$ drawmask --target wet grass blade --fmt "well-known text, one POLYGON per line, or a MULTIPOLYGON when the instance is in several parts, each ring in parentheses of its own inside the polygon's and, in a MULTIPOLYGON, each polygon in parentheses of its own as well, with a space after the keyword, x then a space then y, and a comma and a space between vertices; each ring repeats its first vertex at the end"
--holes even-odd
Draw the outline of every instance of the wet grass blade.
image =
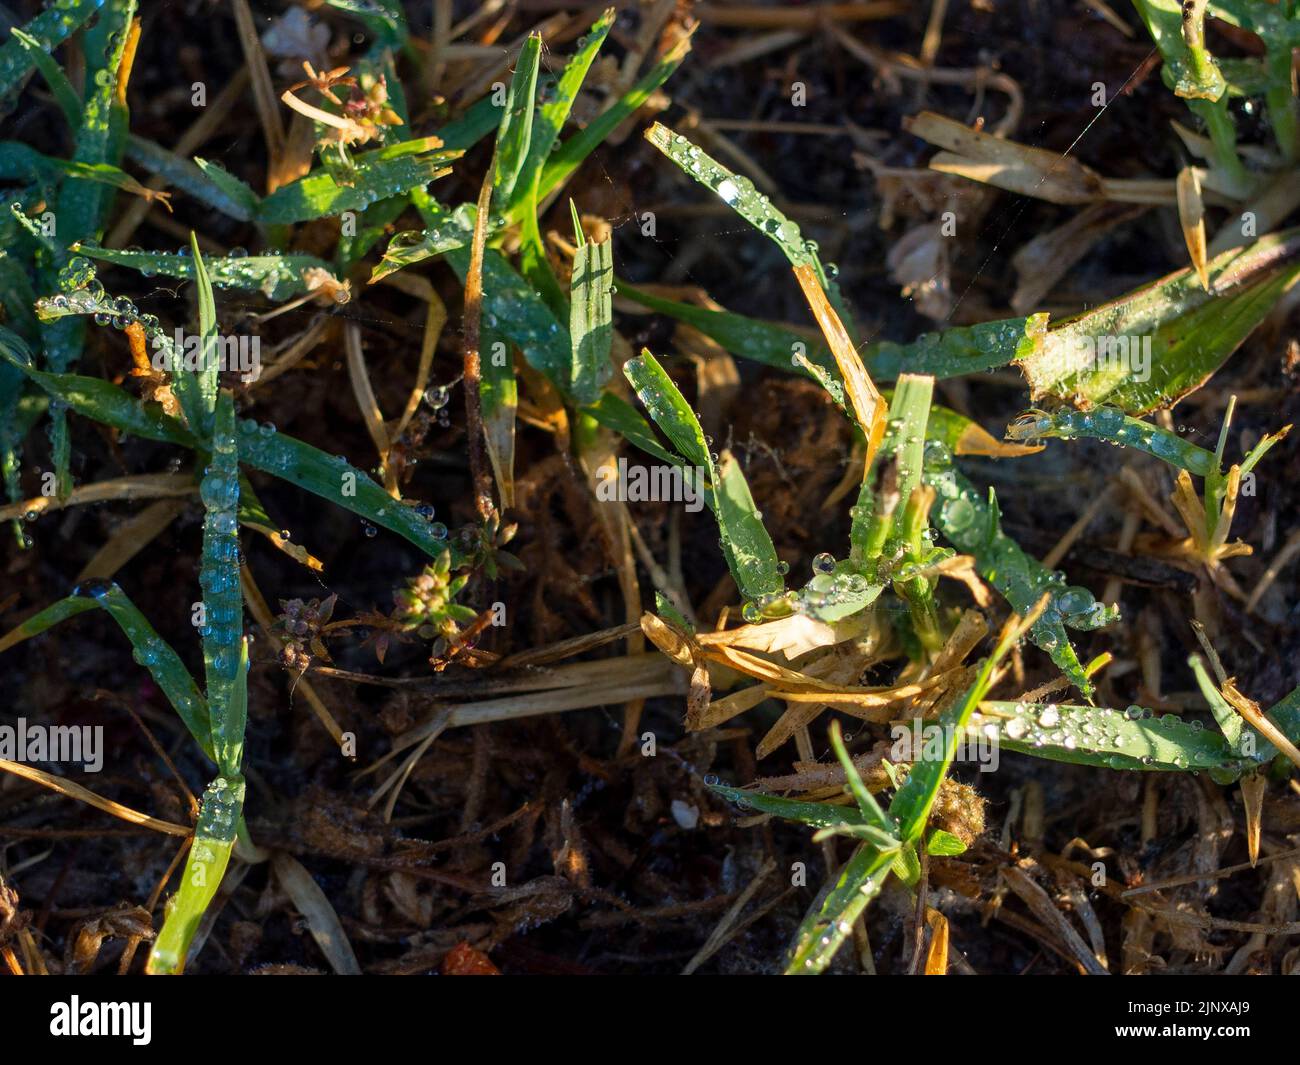
POLYGON ((1022 617, 1028 614, 1046 592, 1051 599, 1029 632, 1034 643, 1049 654, 1062 673, 1088 698, 1094 690, 1066 633, 1066 626, 1086 632, 1118 620, 1118 610, 1099 603, 1084 587, 1067 585, 1064 576, 1041 565, 1002 530, 999 510, 993 495, 980 492, 956 467, 952 461, 953 443, 969 432, 961 423, 969 421, 949 411, 944 418, 934 419, 925 453, 925 482, 935 488, 938 498, 930 518, 955 549, 975 557, 978 573, 998 591, 1022 617))
MULTIPOLYGON (((272 431, 247 420, 240 425, 240 461, 291 483, 357 514, 368 522, 393 531, 435 558, 450 546, 454 560, 461 559, 458 548, 413 509, 395 502, 378 483, 340 457, 332 456, 286 434, 272 431)), ((0 353, 52 395, 79 413, 141 437, 196 448, 196 440, 179 421, 145 407, 120 388, 105 380, 68 374, 51 374, 36 370, 21 354, 27 346, 14 334, 0 326, 0 353)))
POLYGON ((240 773, 246 716, 246 696, 238 694, 247 684, 238 672, 243 628, 242 598, 239 574, 238 506, 240 491, 238 445, 233 400, 229 392, 222 392, 217 402, 210 463, 199 486, 205 510, 200 581, 203 591, 204 624, 201 628, 209 709, 212 726, 213 748, 220 771, 229 778, 240 773))
POLYGON ((1008 427, 1007 437, 1017 441, 1035 441, 1047 438, 1071 439, 1091 438, 1142 451, 1195 475, 1205 477, 1218 468, 1215 453, 1195 445, 1175 433, 1130 416, 1115 408, 1102 407, 1086 412, 1065 408, 1050 413, 1035 411, 1023 415, 1008 427))
POLYGON ((980 720, 973 728, 996 730, 997 741, 1003 749, 1055 761, 1121 770, 1148 771, 1210 771, 1235 777, 1254 764, 1238 755, 1223 736, 1173 715, 1154 716, 1151 711, 1134 706, 1124 711, 1086 706, 993 701, 980 704, 980 720))
MULTIPOLYGON (((47 54, 52 52, 103 8, 102 0, 75 0, 70 4, 52 5, 24 26, 24 31, 47 54)), ((14 38, 0 45, 0 98, 9 95, 36 67, 36 61, 30 50, 24 43, 14 38)))
POLYGON ((570 331, 572 360, 569 377, 569 391, 576 403, 584 405, 594 402, 613 373, 610 357, 613 335, 612 312, 612 290, 614 281, 611 241, 592 242, 581 238, 574 256, 571 289, 570 331))
POLYGON ((361 211, 375 202, 419 188, 450 172, 446 164, 460 154, 443 152, 425 156, 402 156, 365 163, 357 161, 354 185, 339 185, 328 172, 316 171, 281 187, 261 201, 256 220, 266 224, 286 224, 307 221, 348 211, 361 211))
MULTIPOLYGON (((875 380, 893 380, 903 373, 926 374, 940 380, 1000 368, 1031 357, 1040 347, 1047 331, 1048 315, 1038 314, 1026 317, 951 328, 938 333, 926 334, 907 344, 879 340, 860 350, 865 366, 875 380)), ((620 279, 616 282, 619 295, 700 330, 731 353, 789 372, 810 373, 794 355, 798 354, 838 379, 838 368, 823 340, 775 323, 659 297, 620 279)))
POLYGON ((183 972, 189 950, 203 917, 216 894, 226 871, 236 838, 244 800, 245 786, 242 779, 230 780, 219 776, 206 789, 202 798, 194 837, 178 891, 169 901, 163 926, 150 952, 145 972, 157 975, 175 975, 183 972))
MULTIPOLYGON (((297 254, 209 257, 204 261, 212 286, 224 289, 258 291, 273 301, 283 301, 313 290, 306 275, 308 270, 321 270, 337 281, 329 263, 314 256, 297 254)), ((138 271, 145 277, 160 276, 192 280, 197 276, 193 255, 139 251, 130 251, 79 245, 74 250, 90 258, 138 271)))
POLYGON ((503 205, 510 203, 515 197, 517 184, 528 158, 533 128, 539 62, 542 41, 540 34, 533 33, 527 38, 516 63, 514 75, 508 89, 496 141, 493 178, 494 197, 503 205))
POLYGON ((1167 407, 1199 386, 1222 365, 1300 277, 1300 229, 1265 236, 1249 247, 1223 253, 1209 263, 1210 291, 1204 290, 1194 268, 1185 269, 1111 302, 1052 326, 1040 350, 1019 362, 1032 388, 1034 402, 1047 395, 1085 409, 1108 404, 1133 415, 1167 407))
POLYGON ((648 412, 684 460, 687 475, 695 481, 695 491, 703 491, 717 519, 728 564, 742 594, 751 599, 778 594, 784 586, 775 549, 759 515, 739 465, 727 455, 720 464, 716 464, 693 411, 667 373, 647 349, 641 355, 628 361, 623 370, 648 412))
POLYGON ((657 122, 646 131, 646 139, 693 179, 711 189, 743 219, 778 246, 794 268, 809 267, 856 345, 860 339, 850 312, 833 277, 821 263, 816 242, 804 238, 798 225, 774 206, 769 197, 759 192, 749 179, 728 169, 687 139, 657 122))
POLYGON ((0 652, 47 631, 62 622, 94 609, 103 609, 113 618, 131 643, 135 661, 146 668, 206 755, 213 757, 210 721, 207 704, 190 674, 173 648, 159 636, 144 616, 115 582, 92 580, 81 583, 72 595, 50 605, 0 638, 0 652))
POLYGON ((215 167, 207 163, 207 172, 194 162, 183 158, 140 136, 130 135, 127 140, 126 153, 130 159, 149 172, 164 179, 170 186, 183 192, 204 204, 238 221, 248 222, 255 219, 260 200, 252 190, 239 181, 240 189, 231 184, 239 180, 223 171, 221 177, 214 177, 215 167))

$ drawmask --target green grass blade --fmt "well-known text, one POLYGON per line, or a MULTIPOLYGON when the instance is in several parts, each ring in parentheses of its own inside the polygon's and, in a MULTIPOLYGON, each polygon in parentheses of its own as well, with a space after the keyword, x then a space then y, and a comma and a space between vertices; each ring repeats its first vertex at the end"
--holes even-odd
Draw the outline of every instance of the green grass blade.
POLYGON ((226 870, 236 837, 246 789, 243 780, 218 777, 207 787, 202 798, 194 839, 178 891, 168 902, 163 926, 151 950, 146 970, 150 974, 178 974, 183 971, 191 945, 203 917, 216 894, 226 870))
POLYGON ((823 898, 815 902, 801 924, 791 949, 785 975, 816 975, 823 972, 852 930, 854 924, 878 894, 892 869, 899 853, 897 849, 883 850, 870 843, 863 843, 840 870, 832 887, 823 898))
MULTIPOLYGON (((203 263, 196 235, 191 231, 190 243, 197 289, 201 346, 201 361, 197 370, 198 394, 201 404, 197 422, 187 414, 192 426, 204 440, 209 435, 216 406, 220 369, 217 357, 218 344, 216 314, 212 283, 203 263)), ((231 416, 233 434, 233 410, 231 416)))
POLYGON ((286 224, 314 220, 327 215, 338 215, 345 211, 361 211, 375 202, 419 188, 450 172, 445 164, 460 153, 435 153, 428 156, 402 156, 366 164, 358 161, 354 185, 339 185, 328 172, 316 171, 281 187, 262 200, 256 219, 265 224, 286 224))
POLYGON ((208 174, 195 163, 176 155, 153 142, 136 135, 127 137, 126 153, 130 159, 149 172, 164 179, 169 185, 193 197, 209 207, 238 221, 249 222, 256 217, 256 209, 260 202, 254 192, 252 205, 243 191, 232 186, 233 176, 225 174, 231 180, 213 179, 211 163, 208 174))
POLYGON ((710 782, 710 789, 723 798, 739 807, 769 814, 820 829, 862 825, 868 822, 856 808, 822 802, 805 802, 710 782))
MULTIPOLYGON (((41 52, 50 53, 102 9, 102 0, 76 0, 71 4, 53 5, 30 21, 24 28, 25 33, 36 41, 41 52)), ((10 94, 36 67, 36 60, 27 46, 15 38, 0 45, 0 99, 10 94)))
POLYGON ((1001 749, 1056 761, 1123 770, 1178 771, 1212 771, 1236 775, 1256 763, 1238 755, 1223 736, 1173 715, 1154 716, 1151 711, 1134 706, 1124 711, 1086 706, 993 701, 980 704, 980 720, 972 728, 994 730, 1001 749))
POLYGON ((81 125, 82 113, 81 99, 72 86, 61 68, 38 39, 25 31, 15 27, 10 30, 11 34, 26 50, 29 57, 42 75, 70 127, 75 130, 81 125))
POLYGON ((513 78, 508 89, 496 140, 493 180, 494 195, 503 206, 515 198, 516 187, 527 160, 532 136, 541 45, 541 34, 534 33, 529 35, 518 57, 513 78))
POLYGON ((1182 270, 1113 301, 1052 325, 1040 350, 1019 362, 1032 388, 1034 402, 1046 395, 1082 407, 1109 405, 1135 415, 1169 406, 1204 383, 1228 358, 1300 277, 1300 230, 1293 229, 1263 237, 1249 247, 1223 253, 1210 262, 1211 291, 1206 293, 1193 268, 1182 270))
MULTIPOLYGON (((272 301, 283 301, 312 291, 306 271, 321 270, 337 281, 329 263, 314 256, 297 254, 229 256, 203 259, 212 286, 223 289, 258 291, 272 301)), ((196 278, 195 260, 192 255, 111 249, 79 244, 74 250, 90 258, 138 271, 145 277, 159 276, 192 280, 196 278)))
POLYGON ((250 219, 256 215, 260 209, 261 199, 251 186, 230 173, 218 164, 196 157, 192 161, 198 169, 225 197, 237 204, 243 213, 250 219))
POLYGON ((610 356, 613 337, 612 306, 613 273, 611 240, 596 243, 584 240, 577 248, 574 259, 571 286, 570 331, 572 359, 569 377, 569 392, 577 404, 585 405, 595 402, 613 372, 610 356))
POLYGON ((100 606, 94 599, 73 595, 57 601, 26 620, 0 638, 0 654, 26 640, 42 634, 60 623, 85 612, 96 609, 100 606))
POLYGON ((1085 587, 1067 585, 1064 576, 1043 566, 1003 531, 995 499, 980 492, 952 463, 951 443, 963 418, 949 412, 946 418, 937 419, 925 452, 925 481, 936 489, 938 500, 930 515, 935 525, 955 548, 975 558, 978 571, 1022 616, 1027 615, 1044 593, 1050 593, 1050 604, 1029 632, 1034 643, 1048 653, 1066 677, 1088 698, 1094 687, 1087 677, 1066 632, 1066 626, 1082 631, 1097 629, 1118 619, 1118 610, 1099 603, 1085 587))
MULTIPOLYGON (((684 38, 671 47, 642 78, 613 104, 602 112, 581 131, 562 143, 551 155, 544 166, 538 186, 538 200, 544 200, 568 181, 582 163, 619 125, 642 107, 654 92, 660 88, 678 68, 690 50, 690 38, 684 38)), ((510 218, 518 222, 520 208, 516 207, 510 218)))
POLYGON ((233 400, 228 392, 222 392, 217 403, 210 463, 199 486, 205 510, 200 584, 203 590, 204 622, 202 629, 207 694, 212 725, 213 746, 219 770, 228 777, 240 774, 246 710, 242 711, 234 690, 247 684, 239 673, 240 645, 243 638, 242 598, 239 573, 239 546, 237 512, 240 492, 238 462, 239 435, 236 431, 233 400))
POLYGON ((656 122, 646 133, 647 140, 662 152, 689 176, 712 190, 738 215, 776 244, 794 267, 809 266, 815 271, 819 282, 856 343, 859 337, 850 312, 840 293, 838 285, 821 263, 816 243, 804 238, 798 225, 775 207, 770 198, 758 191, 749 179, 728 169, 687 139, 656 122))
POLYGON ((718 522, 727 561, 742 594, 751 599, 779 594, 784 586, 775 549, 758 513, 739 465, 731 458, 716 466, 696 416, 667 373, 647 349, 641 355, 630 360, 624 366, 625 374, 653 419, 685 460, 687 466, 702 472, 705 483, 696 485, 710 502, 718 522))
POLYGON ((1191 443, 1173 432, 1132 417, 1113 407, 1101 407, 1085 412, 1066 407, 1050 413, 1035 411, 1023 415, 1008 427, 1007 436, 1011 439, 1030 442, 1046 438, 1072 439, 1091 438, 1142 451, 1197 476, 1207 477, 1219 467, 1214 453, 1191 443))
POLYGON ((596 403, 584 408, 583 412, 607 428, 612 430, 640 449, 670 464, 679 464, 684 460, 663 447, 650 424, 636 409, 619 397, 610 392, 604 392, 596 403))

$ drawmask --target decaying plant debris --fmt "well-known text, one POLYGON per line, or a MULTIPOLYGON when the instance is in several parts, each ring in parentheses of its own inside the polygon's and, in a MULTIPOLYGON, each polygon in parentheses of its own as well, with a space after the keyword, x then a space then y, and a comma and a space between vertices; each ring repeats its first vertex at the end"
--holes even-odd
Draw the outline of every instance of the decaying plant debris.
POLYGON ((29 9, 1 46, 0 435, 4 720, 34 737, 62 725, 102 739, 103 770, 0 745, 0 961, 10 972, 665 973, 1300 973, 1300 699, 1297 280, 1300 274, 1295 2, 1178 3, 744 4, 640 1, 599 12, 548 4, 68 1, 29 9))

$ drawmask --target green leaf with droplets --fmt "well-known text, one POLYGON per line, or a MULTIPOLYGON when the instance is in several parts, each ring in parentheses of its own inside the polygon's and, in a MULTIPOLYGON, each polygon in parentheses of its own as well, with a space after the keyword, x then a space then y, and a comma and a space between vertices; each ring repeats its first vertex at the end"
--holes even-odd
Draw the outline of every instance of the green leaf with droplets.
POLYGON ((15 26, 10 31, 13 37, 22 45, 30 59, 40 71, 70 127, 75 130, 81 125, 82 111, 81 100, 61 68, 37 38, 15 26))
POLYGON ((653 419, 685 461, 696 491, 703 491, 717 519, 727 562, 742 594, 752 599, 781 592, 784 586, 775 549, 759 515, 740 467, 729 455, 716 465, 694 413, 661 365, 648 350, 626 362, 624 372, 653 419), (704 484, 698 483, 702 471, 704 484))
POLYGON ((1126 711, 1086 706, 994 701, 981 704, 976 730, 994 730, 995 741, 1005 750, 1061 762, 1133 771, 1206 771, 1235 776, 1254 763, 1237 755, 1222 735, 1171 714, 1157 716, 1136 706, 1126 711))
POLYGON ((73 595, 52 604, 20 625, 0 639, 0 653, 65 621, 93 609, 104 609, 119 626, 131 644, 136 662, 146 668, 206 755, 213 756, 209 715, 206 701, 177 653, 153 628, 145 617, 116 583, 104 580, 91 580, 82 583, 73 595))
MULTIPOLYGON (((72 4, 51 6, 24 26, 24 32, 35 41, 43 52, 50 53, 101 10, 103 0, 75 0, 72 4)), ((0 98, 7 96, 36 68, 36 60, 29 48, 16 38, 0 44, 0 98)))
POLYGON ((612 310, 613 269, 611 241, 592 242, 583 240, 575 251, 571 284, 570 334, 572 353, 568 392, 576 403, 585 405, 594 402, 613 373, 610 357, 613 337, 612 310))
POLYGON ((228 777, 240 774, 246 719, 246 653, 241 670, 241 644, 243 640, 243 607, 239 567, 240 554, 237 513, 240 491, 238 443, 232 394, 222 391, 216 402, 210 463, 199 486, 205 509, 200 579, 203 592, 204 623, 202 631, 207 694, 211 720, 213 747, 219 770, 228 777))
POLYGON ((978 572, 1023 616, 1027 615, 1045 592, 1050 595, 1049 605, 1030 631, 1030 639, 1049 655, 1065 676, 1088 698, 1094 690, 1067 635, 1066 626, 1082 631, 1094 630, 1118 620, 1118 610, 1099 603, 1085 587, 1068 585, 1060 572, 1047 569, 1002 530, 1000 511, 991 490, 986 496, 957 469, 952 460, 952 446, 972 423, 951 411, 943 411, 943 417, 933 417, 942 408, 935 408, 927 434, 924 481, 936 489, 937 499, 930 516, 934 525, 956 549, 975 558, 978 572))
POLYGON ((129 135, 125 153, 137 164, 151 173, 162 178, 171 186, 235 220, 246 222, 254 220, 260 199, 242 182, 236 187, 237 179, 224 170, 220 177, 214 177, 216 166, 207 163, 207 172, 195 163, 181 157, 149 140, 136 135, 129 135))
MULTIPOLYGON (((212 286, 223 289, 258 291, 273 301, 282 301, 312 291, 306 273, 310 270, 321 270, 333 280, 338 280, 328 263, 314 256, 297 254, 206 257, 204 261, 212 286)), ((160 276, 193 280, 196 274, 193 255, 139 251, 128 251, 80 245, 74 250, 90 258, 135 270, 146 276, 160 276)))
POLYGON ((1054 412, 1030 411, 1008 426, 1006 437, 1018 441, 1032 442, 1047 438, 1065 439, 1092 438, 1142 451, 1197 476, 1207 477, 1218 465, 1213 452, 1193 444, 1173 432, 1125 414, 1116 408, 1102 407, 1085 413, 1067 407, 1054 412))
POLYGON ((496 140, 493 177, 494 195, 503 206, 515 198, 516 186, 528 157, 532 135, 541 44, 541 35, 533 32, 527 38, 517 60, 513 77, 507 93, 496 140))
POLYGON ((766 195, 760 193, 749 179, 730 170, 687 139, 656 122, 646 133, 647 139, 693 179, 711 189, 738 215, 776 244, 794 267, 807 266, 812 268, 849 334, 857 342, 858 334, 851 313, 841 294, 837 283, 821 262, 815 242, 805 239, 798 225, 779 210, 766 195))
MULTIPOLYGON (((1042 343, 1047 330, 1048 315, 1038 314, 1027 317, 951 328, 938 333, 925 334, 908 344, 880 341, 868 344, 861 351, 865 366, 875 381, 893 380, 902 372, 931 375, 939 380, 999 368, 1030 357, 1042 343)), ((617 285, 619 295, 699 330, 734 355, 757 361, 781 370, 808 375, 809 371, 792 357, 798 353, 838 381, 840 375, 830 351, 819 337, 775 323, 659 297, 619 279, 617 285)))
MULTIPOLYGON (((434 535, 428 523, 411 508, 394 501, 379 484, 346 462, 281 432, 264 432, 249 420, 241 425, 240 462, 280 478, 347 509, 374 524, 393 531, 435 558, 450 546, 457 565, 462 557, 458 547, 434 535)), ((0 326, 0 355, 16 366, 49 393, 79 413, 138 436, 196 448, 195 438, 180 422, 142 404, 120 388, 102 379, 41 372, 32 367, 24 343, 14 334, 0 326)))
POLYGON ((206 912, 215 897, 224 876, 235 841, 242 813, 246 785, 241 777, 219 777, 210 784, 202 797, 194 838, 177 893, 168 903, 164 923, 151 949, 146 969, 149 974, 178 974, 183 971, 191 945, 206 912))
POLYGON ((318 219, 327 215, 338 215, 346 211, 360 211, 380 200, 421 187, 450 172, 446 165, 460 153, 453 152, 383 159, 368 164, 357 161, 354 185, 339 185, 331 174, 318 170, 281 187, 261 201, 256 220, 265 224, 286 224, 318 219))
POLYGON ((1300 277, 1300 228, 1267 235, 1248 247, 1225 252, 1209 263, 1210 292, 1204 290, 1194 269, 1187 268, 1108 303, 1052 325, 1040 349, 1019 362, 1031 386, 1035 402, 1047 395, 1085 409, 1106 404, 1133 415, 1165 408, 1201 386, 1222 365, 1300 277))

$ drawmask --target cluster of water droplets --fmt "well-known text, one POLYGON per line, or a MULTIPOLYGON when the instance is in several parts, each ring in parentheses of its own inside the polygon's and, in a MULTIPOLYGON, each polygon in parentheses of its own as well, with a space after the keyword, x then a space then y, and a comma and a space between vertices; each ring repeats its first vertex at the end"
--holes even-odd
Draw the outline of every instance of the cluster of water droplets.
POLYGON ((237 456, 238 446, 233 427, 219 417, 212 441, 212 459, 200 483, 200 495, 205 507, 203 551, 200 578, 205 608, 204 624, 199 631, 203 639, 211 711, 214 723, 224 720, 226 694, 237 667, 242 631, 242 605, 238 574, 240 558, 237 511, 239 492, 237 456))
POLYGON ((1231 768, 1224 754, 1205 742, 1203 722, 1187 721, 1174 714, 1155 715, 1153 711, 1134 704, 1122 712, 1106 708, 1024 703, 998 704, 1000 713, 1008 709, 1012 715, 983 725, 991 736, 998 735, 1022 748, 1040 751, 1047 749, 1093 755, 1114 769, 1151 767, 1192 771, 1231 768))
POLYGON ((214 852, 204 856, 197 853, 197 849, 204 838, 227 842, 235 840, 238 822, 244 799, 245 785, 241 778, 216 777, 206 788, 202 798, 194 845, 196 849, 195 859, 211 862, 215 857, 214 852))
POLYGON ((1030 440, 1052 437, 1064 439, 1094 438, 1122 448, 1131 446, 1183 468, 1194 453, 1185 441, 1166 431, 1126 415, 1115 407, 1100 407, 1090 411, 1082 411, 1067 407, 1049 413, 1038 411, 1022 416, 1008 428, 1008 435, 1013 439, 1030 440))
MULTIPOLYGON (((777 209, 766 195, 758 191, 751 180, 742 175, 734 174, 715 162, 697 146, 681 135, 673 133, 668 136, 667 153, 694 177, 714 190, 720 198, 752 224, 774 239, 796 261, 815 261, 819 248, 815 241, 804 239, 798 225, 777 209)), ((824 268, 831 278, 839 271, 831 263, 824 268)))

